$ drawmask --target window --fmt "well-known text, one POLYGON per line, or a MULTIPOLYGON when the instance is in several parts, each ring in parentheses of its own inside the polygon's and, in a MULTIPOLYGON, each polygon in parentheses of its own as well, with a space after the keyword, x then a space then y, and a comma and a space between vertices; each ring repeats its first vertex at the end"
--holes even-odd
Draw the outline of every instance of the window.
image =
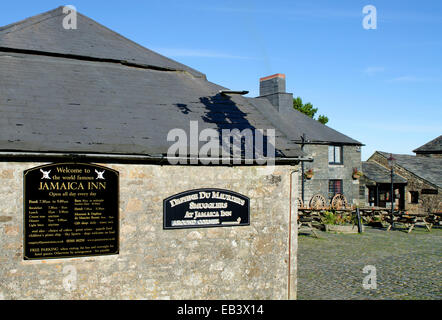
POLYGON ((329 146, 329 164, 343 164, 343 147, 341 146, 329 146))
POLYGON ((329 180, 329 197, 330 199, 334 197, 337 194, 343 194, 343 187, 342 180, 329 180))
POLYGON ((418 204, 419 202, 419 192, 417 191, 411 191, 409 192, 410 196, 410 203, 413 204, 418 204))
POLYGON ((365 185, 363 185, 359 187, 359 197, 361 198, 365 198, 365 193, 366 189, 365 185))

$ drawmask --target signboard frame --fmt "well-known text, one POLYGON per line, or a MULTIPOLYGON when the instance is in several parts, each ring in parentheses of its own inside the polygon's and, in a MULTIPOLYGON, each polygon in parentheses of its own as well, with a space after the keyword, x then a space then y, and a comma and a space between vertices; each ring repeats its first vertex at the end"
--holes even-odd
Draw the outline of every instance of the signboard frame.
MULTIPOLYGON (((225 227, 250 226, 250 198, 244 195, 230 190, 217 188, 198 188, 184 191, 173 195, 168 197, 163 200, 163 230, 191 229, 196 228, 211 228, 225 227), (220 192, 237 197, 245 201, 246 213, 246 222, 235 223, 225 224, 217 224, 197 225, 171 226, 172 216, 168 215, 167 208, 167 202, 175 198, 179 198, 188 195, 201 192, 213 192, 211 191, 220 192)), ((241 212, 238 216, 245 216, 241 212)))
POLYGON ((438 194, 438 190, 436 189, 430 189, 426 188, 428 189, 422 189, 421 192, 422 195, 436 195, 438 194))
POLYGON ((30 168, 23 171, 23 260, 43 260, 56 259, 77 258, 99 256, 118 255, 120 248, 120 191, 119 172, 113 169, 92 163, 82 162, 55 162, 57 163, 52 163, 30 168), (28 174, 37 170, 42 170, 49 167, 64 166, 66 165, 74 165, 88 167, 93 167, 94 169, 105 170, 114 173, 116 180, 116 185, 114 188, 116 199, 116 206, 114 219, 116 231, 115 250, 107 253, 81 254, 36 257, 31 257, 27 256, 27 239, 28 239, 27 235, 28 227, 26 224, 27 219, 26 216, 28 207, 26 201, 28 200, 27 195, 27 176, 28 174))

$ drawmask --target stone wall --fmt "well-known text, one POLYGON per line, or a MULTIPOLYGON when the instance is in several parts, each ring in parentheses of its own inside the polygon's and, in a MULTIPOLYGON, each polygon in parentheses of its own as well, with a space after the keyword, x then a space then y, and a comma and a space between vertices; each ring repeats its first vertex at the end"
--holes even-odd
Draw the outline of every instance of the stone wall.
MULTIPOLYGON (((394 167, 394 172, 407 180, 407 184, 405 187, 405 210, 411 213, 425 213, 438 211, 442 211, 442 188, 438 188, 438 195, 426 194, 422 194, 422 189, 436 189, 436 187, 417 176, 411 172, 404 169, 396 164, 394 167), (411 203, 411 197, 410 192, 415 191, 419 193, 419 199, 417 204, 411 203)), ((384 156, 376 152, 372 155, 368 161, 374 161, 387 168, 389 168, 388 161, 384 156)))
POLYGON ((44 163, 24 163, 0 162, 0 248, 0 298, 9 299, 287 299, 289 290, 292 298, 296 298, 296 253, 297 249, 296 206, 290 200, 290 186, 297 188, 297 172, 291 184, 290 173, 298 167, 279 166, 272 175, 265 175, 256 167, 207 167, 103 164, 120 172, 120 251, 118 255, 63 259, 24 261, 23 256, 23 171, 44 163), (163 230, 162 202, 164 198, 183 191, 203 187, 228 189, 250 197, 250 226, 193 229, 163 230))
MULTIPOLYGON (((312 144, 304 146, 304 152, 313 157, 314 161, 310 163, 305 163, 305 171, 312 168, 314 172, 313 178, 305 180, 305 194, 304 192, 305 205, 307 205, 312 196, 318 193, 322 194, 327 199, 329 199, 329 180, 335 179, 342 180, 343 186, 343 192, 349 204, 357 204, 364 201, 364 195, 359 196, 359 180, 352 179, 353 168, 357 168, 362 171, 361 154, 357 146, 343 146, 343 165, 333 165, 329 164, 328 153, 328 145, 316 145, 312 144)), ((301 176, 300 174, 299 187, 299 195, 301 198, 301 176)))

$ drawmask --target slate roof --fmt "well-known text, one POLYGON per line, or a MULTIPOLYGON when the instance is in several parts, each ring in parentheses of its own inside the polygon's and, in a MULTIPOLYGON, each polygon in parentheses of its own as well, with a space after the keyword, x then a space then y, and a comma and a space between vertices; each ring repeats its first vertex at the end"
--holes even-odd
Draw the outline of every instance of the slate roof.
MULTIPOLYGON (((374 182, 379 183, 391 183, 391 171, 386 168, 375 162, 362 162, 362 171, 365 177, 374 182)), ((394 173, 393 178, 393 183, 407 183, 406 179, 394 173)))
POLYGON ((273 124, 278 126, 289 138, 292 141, 299 143, 301 142, 301 136, 305 133, 308 143, 317 144, 332 144, 357 145, 362 146, 362 143, 347 136, 294 109, 287 113, 282 114, 278 112, 274 112, 275 109, 267 99, 258 97, 259 98, 249 98, 249 101, 269 119, 273 124))
POLYGON ((226 89, 206 80, 204 75, 183 65, 161 56, 126 39, 83 16, 79 16, 77 30, 63 30, 61 8, 0 29, 0 151, 80 153, 85 154, 94 153, 123 155, 165 155, 173 142, 167 141, 167 134, 171 129, 180 128, 188 132, 190 120, 198 121, 200 131, 205 128, 221 129, 276 129, 277 158, 297 158, 305 156, 298 146, 294 143, 247 99, 238 95, 223 96, 218 91, 226 89))
MULTIPOLYGON (((392 154, 396 160, 396 164, 419 177, 440 188, 442 188, 442 158, 438 158, 420 157, 412 155, 392 154)), ((389 158, 390 154, 385 152, 377 151, 380 154, 386 158, 389 158)))
POLYGON ((118 61, 125 61, 142 65, 173 70, 184 70, 195 76, 205 78, 204 74, 189 67, 158 54, 126 38, 78 12, 77 17, 77 30, 71 29, 67 30, 63 28, 63 19, 67 16, 63 12, 63 6, 58 8, 0 28, 0 47, 28 50, 68 55, 91 57, 99 59, 114 59, 118 61))
POLYGON ((434 139, 420 147, 412 151, 419 154, 420 153, 426 154, 430 153, 442 153, 442 135, 440 135, 440 136, 434 139))

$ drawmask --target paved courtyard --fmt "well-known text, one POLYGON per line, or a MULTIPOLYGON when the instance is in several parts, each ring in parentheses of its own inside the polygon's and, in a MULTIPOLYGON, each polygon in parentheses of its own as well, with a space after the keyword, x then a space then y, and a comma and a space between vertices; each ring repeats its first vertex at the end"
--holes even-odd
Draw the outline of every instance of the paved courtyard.
POLYGON ((417 227, 409 234, 403 231, 395 230, 388 232, 384 230, 366 227, 364 234, 334 234, 319 232, 320 240, 305 233, 299 234, 298 269, 298 299, 438 299, 442 299, 442 229, 433 228, 431 232, 427 232, 425 228, 417 227), (364 289, 362 285, 364 277, 369 273, 363 273, 363 268, 367 265, 376 266, 377 289, 364 289))

